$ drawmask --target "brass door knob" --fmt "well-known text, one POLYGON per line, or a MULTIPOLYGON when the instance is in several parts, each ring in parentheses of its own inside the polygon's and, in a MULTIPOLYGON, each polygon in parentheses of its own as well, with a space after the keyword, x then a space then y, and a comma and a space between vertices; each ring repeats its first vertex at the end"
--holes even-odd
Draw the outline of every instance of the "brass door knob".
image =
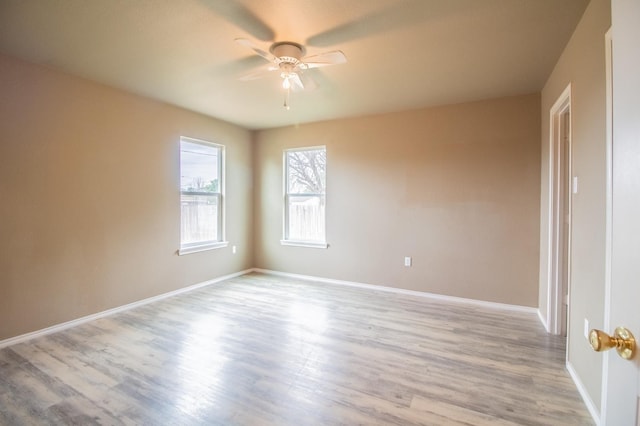
POLYGON ((610 336, 606 333, 600 330, 592 329, 589 334, 589 341, 592 349, 599 352, 615 348, 620 356, 625 359, 628 360, 632 359, 635 353, 636 343, 634 336, 629 330, 623 327, 619 327, 615 329, 614 336, 610 336))

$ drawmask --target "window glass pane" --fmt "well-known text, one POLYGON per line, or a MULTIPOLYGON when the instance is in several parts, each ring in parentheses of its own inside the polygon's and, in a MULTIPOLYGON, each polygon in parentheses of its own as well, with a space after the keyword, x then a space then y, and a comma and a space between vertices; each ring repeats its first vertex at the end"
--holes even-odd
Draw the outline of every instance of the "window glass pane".
POLYGON ((288 151, 286 157, 287 165, 287 191, 291 194, 325 194, 326 160, 326 150, 323 148, 317 149, 288 151))
POLYGON ((301 241, 323 241, 325 238, 325 197, 320 195, 314 196, 308 196, 290 195, 288 198, 288 234, 287 239, 301 241))
POLYGON ((217 241, 218 237, 219 199, 217 195, 191 195, 181 194, 181 241, 182 245, 191 244, 206 241, 217 241))
POLYGON ((182 137, 180 141, 180 165, 181 217, 180 221, 181 231, 181 248, 188 248, 206 245, 210 243, 220 242, 224 239, 223 220, 223 175, 223 146, 182 137))
POLYGON ((219 170, 219 162, 220 149, 216 147, 191 142, 182 140, 180 146, 181 179, 180 180, 181 191, 207 192, 216 193, 220 193, 219 170))

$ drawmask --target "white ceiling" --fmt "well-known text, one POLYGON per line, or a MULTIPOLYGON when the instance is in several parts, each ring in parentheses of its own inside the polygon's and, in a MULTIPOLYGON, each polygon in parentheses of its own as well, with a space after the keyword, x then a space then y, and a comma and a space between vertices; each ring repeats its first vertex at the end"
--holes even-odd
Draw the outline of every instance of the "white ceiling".
POLYGON ((238 124, 251 130, 339 118, 536 92, 540 91, 587 5, 588 0, 0 0, 0 52, 238 124), (293 41, 306 45, 308 55, 339 49, 347 55, 348 63, 306 71, 319 84, 317 89, 294 94, 289 112, 283 108, 283 93, 277 72, 259 80, 241 81, 237 79, 267 62, 233 40, 240 37, 251 39, 266 50, 273 41, 293 41))

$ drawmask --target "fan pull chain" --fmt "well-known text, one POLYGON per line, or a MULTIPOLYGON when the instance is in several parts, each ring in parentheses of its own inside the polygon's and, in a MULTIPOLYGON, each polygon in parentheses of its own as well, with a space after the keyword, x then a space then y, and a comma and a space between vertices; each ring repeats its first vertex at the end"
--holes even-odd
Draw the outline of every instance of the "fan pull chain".
POLYGON ((289 106, 290 96, 290 88, 287 88, 286 90, 284 102, 284 107, 286 110, 290 110, 290 104, 289 106))

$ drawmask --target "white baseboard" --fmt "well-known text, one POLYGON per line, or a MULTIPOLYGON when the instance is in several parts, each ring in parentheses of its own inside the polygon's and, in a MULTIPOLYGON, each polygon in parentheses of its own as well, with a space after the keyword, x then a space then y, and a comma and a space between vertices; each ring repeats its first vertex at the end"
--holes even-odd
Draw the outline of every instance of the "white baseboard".
POLYGON ((569 374, 577 388, 584 402, 596 425, 601 425, 600 413, 598 409, 588 393, 585 387, 571 363, 568 360, 566 363, 566 367, 569 374))
POLYGON ((161 300, 197 289, 252 272, 252 269, 242 271, 223 276, 210 280, 172 291, 148 298, 110 309, 49 327, 0 341, 0 349, 12 345, 24 342, 35 338, 54 333, 92 321, 101 318, 161 300))
POLYGON ((289 273, 257 268, 253 268, 254 272, 286 277, 304 280, 321 282, 331 284, 363 288, 371 290, 388 292, 427 298, 442 301, 454 303, 460 303, 494 309, 533 313, 539 312, 537 308, 524 306, 499 303, 437 294, 412 290, 369 284, 339 280, 289 273))

